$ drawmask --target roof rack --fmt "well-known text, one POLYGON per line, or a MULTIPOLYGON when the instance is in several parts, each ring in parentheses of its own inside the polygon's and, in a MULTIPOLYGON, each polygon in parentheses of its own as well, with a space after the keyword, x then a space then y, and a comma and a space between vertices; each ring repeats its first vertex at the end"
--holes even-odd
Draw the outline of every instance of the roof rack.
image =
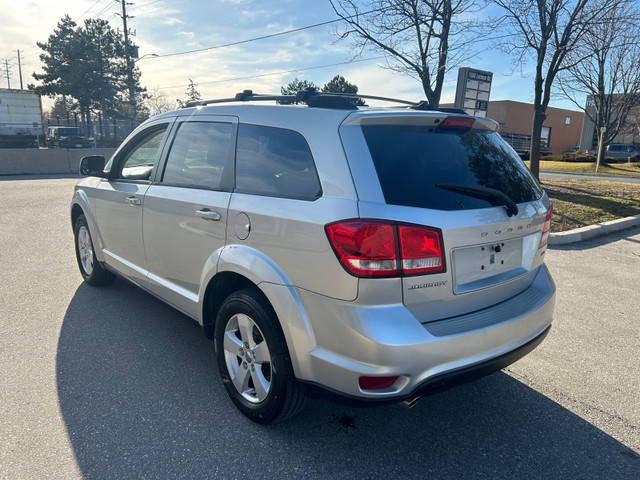
POLYGON ((425 101, 415 102, 394 98, 359 94, 326 92, 318 92, 316 88, 310 87, 293 94, 284 95, 257 94, 250 90, 245 90, 237 94, 232 98, 216 99, 190 102, 186 104, 186 107, 202 106, 213 104, 236 102, 257 101, 275 101, 282 104, 305 103, 310 107, 357 110, 357 106, 350 100, 357 99, 362 99, 377 100, 408 105, 410 109, 421 110, 427 110, 466 114, 465 110, 448 108, 437 108, 425 101))

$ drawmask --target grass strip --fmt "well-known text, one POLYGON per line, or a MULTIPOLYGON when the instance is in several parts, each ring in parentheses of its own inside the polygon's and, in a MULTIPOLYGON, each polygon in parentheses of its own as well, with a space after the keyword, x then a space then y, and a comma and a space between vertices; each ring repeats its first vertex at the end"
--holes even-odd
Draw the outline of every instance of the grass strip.
MULTIPOLYGON (((640 163, 601 164, 597 173, 595 170, 595 163, 589 162, 569 162, 547 161, 540 161, 540 170, 543 171, 589 174, 624 175, 625 176, 640 176, 640 163)), ((525 164, 530 168, 530 162, 526 160, 525 164)))
POLYGON ((640 185, 618 183, 606 181, 595 181, 552 179, 546 179, 541 183, 554 204, 554 212, 551 232, 560 232, 617 219, 640 214, 640 185))

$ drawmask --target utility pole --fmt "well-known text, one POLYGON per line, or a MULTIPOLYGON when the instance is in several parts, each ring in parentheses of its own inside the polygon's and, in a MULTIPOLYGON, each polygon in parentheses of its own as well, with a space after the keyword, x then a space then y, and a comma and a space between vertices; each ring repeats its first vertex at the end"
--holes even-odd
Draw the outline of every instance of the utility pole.
POLYGON ((11 89, 10 82, 10 77, 8 61, 9 60, 5 59, 5 69, 7 81, 8 87, 8 89, 11 89))
POLYGON ((121 0, 125 47, 125 55, 127 67, 127 80, 129 92, 129 100, 132 112, 132 124, 133 122, 133 118, 137 117, 137 108, 135 94, 135 88, 133 72, 134 63, 131 57, 131 46, 129 42, 129 32, 128 32, 126 7, 127 3, 125 0, 121 0))
POLYGON ((20 89, 23 90, 23 81, 22 76, 21 63, 20 52, 21 51, 17 50, 17 56, 19 72, 20 85, 20 89))

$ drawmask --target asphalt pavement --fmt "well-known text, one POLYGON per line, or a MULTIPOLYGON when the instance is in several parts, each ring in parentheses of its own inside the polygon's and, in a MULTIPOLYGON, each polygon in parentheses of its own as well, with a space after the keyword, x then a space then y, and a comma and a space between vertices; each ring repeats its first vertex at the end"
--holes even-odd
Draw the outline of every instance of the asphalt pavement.
POLYGON ((217 375, 212 345, 194 322, 122 280, 101 289, 83 283, 77 270, 68 208, 76 178, 5 177, 0 179, 0 434, 0 479, 154 479, 175 478, 260 479, 264 478, 337 479, 389 478, 480 479, 623 479, 640 478, 640 227, 547 251, 547 262, 558 287, 555 321, 549 336, 536 350, 507 369, 473 383, 422 400, 411 410, 398 406, 364 409, 349 408, 323 401, 311 401, 301 415, 281 425, 266 427, 250 423, 231 404, 217 375))

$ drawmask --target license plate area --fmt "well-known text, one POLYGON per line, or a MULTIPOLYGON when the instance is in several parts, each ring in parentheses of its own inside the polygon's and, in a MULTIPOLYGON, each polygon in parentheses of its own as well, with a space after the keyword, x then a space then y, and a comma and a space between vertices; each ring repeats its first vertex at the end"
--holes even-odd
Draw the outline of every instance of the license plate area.
POLYGON ((523 238, 518 238, 477 245, 452 249, 452 257, 454 284, 454 293, 459 294, 486 288, 500 284, 525 274, 527 270, 523 264, 523 238))

